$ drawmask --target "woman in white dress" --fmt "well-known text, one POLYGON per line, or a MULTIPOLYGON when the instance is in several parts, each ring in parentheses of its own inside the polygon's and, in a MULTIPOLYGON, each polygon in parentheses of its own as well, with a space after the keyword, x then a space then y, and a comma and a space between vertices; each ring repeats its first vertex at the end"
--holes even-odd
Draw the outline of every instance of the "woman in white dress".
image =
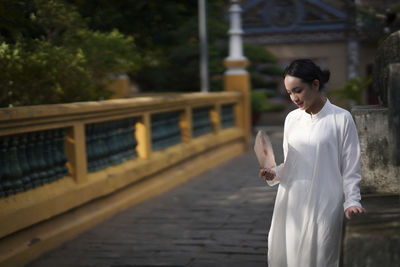
POLYGON ((334 105, 323 95, 322 90, 325 83, 329 80, 330 72, 321 70, 314 62, 308 59, 300 59, 292 62, 284 71, 284 83, 291 100, 299 107, 287 115, 285 122, 283 143, 284 155, 284 163, 272 169, 264 168, 260 169, 260 177, 264 178, 268 184, 272 186, 279 183, 268 240, 268 263, 270 267, 310 267, 339 266, 339 261, 343 214, 349 219, 352 213, 361 213, 365 212, 360 203, 359 183, 361 179, 359 158, 360 154, 359 142, 356 128, 351 115, 348 111, 334 105))

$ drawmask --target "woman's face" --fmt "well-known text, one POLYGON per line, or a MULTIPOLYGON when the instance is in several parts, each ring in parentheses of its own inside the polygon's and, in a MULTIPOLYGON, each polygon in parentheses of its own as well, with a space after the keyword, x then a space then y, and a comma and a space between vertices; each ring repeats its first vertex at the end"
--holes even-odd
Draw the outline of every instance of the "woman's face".
POLYGON ((293 76, 287 75, 284 80, 285 87, 293 103, 294 103, 301 109, 308 111, 316 102, 316 101, 320 96, 319 85, 319 81, 315 79, 312 84, 305 83, 299 78, 293 76))

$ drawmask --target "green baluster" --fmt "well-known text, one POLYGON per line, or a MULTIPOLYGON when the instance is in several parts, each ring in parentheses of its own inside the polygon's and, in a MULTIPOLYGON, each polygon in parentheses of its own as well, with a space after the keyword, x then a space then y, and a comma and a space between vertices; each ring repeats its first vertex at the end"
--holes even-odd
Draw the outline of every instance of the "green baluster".
POLYGON ((59 176, 62 177, 68 175, 69 175, 67 166, 66 165, 66 164, 68 160, 64 149, 65 137, 65 129, 60 129, 56 132, 58 132, 56 141, 57 145, 57 150, 58 160, 57 160, 61 175, 59 176))
POLYGON ((125 153, 129 146, 129 142, 128 135, 129 127, 128 122, 127 120, 123 120, 122 122, 121 120, 121 145, 120 149, 121 157, 125 160, 127 157, 126 153, 125 153))
POLYGON ((116 130, 116 139, 114 144, 115 148, 115 155, 116 161, 117 163, 121 163, 123 160, 124 159, 122 151, 123 151, 124 142, 123 138, 123 121, 119 120, 120 121, 117 121, 115 126, 116 130))
POLYGON ((132 157, 135 156, 136 141, 134 136, 135 128, 135 119, 129 119, 128 122, 128 129, 127 133, 128 145, 127 153, 128 151, 128 157, 132 157))
POLYGON ((111 149, 109 145, 109 141, 111 132, 112 130, 112 123, 110 122, 104 122, 103 125, 103 134, 104 152, 103 157, 104 161, 104 165, 105 167, 111 165, 111 159, 110 157, 112 153, 111 154, 111 149))
POLYGON ((0 198, 2 198, 6 196, 4 185, 4 183, 6 179, 5 172, 4 170, 6 166, 5 163, 5 159, 2 152, 2 148, 3 138, 0 138, 0 198))
POLYGON ((121 122, 120 120, 115 122, 115 133, 116 139, 113 145, 114 145, 114 150, 116 161, 117 162, 119 163, 122 162, 121 150, 122 148, 122 138, 123 130, 121 126, 121 122))
POLYGON ((109 164, 111 165, 115 164, 114 155, 113 138, 114 140, 114 121, 109 121, 111 122, 107 122, 107 128, 106 139, 105 139, 107 144, 108 152, 107 156, 109 164))
POLYGON ((44 131, 41 131, 37 133, 37 138, 36 151, 40 168, 40 177, 42 185, 48 183, 49 181, 48 176, 49 178, 49 174, 47 170, 47 165, 45 159, 45 142, 44 131))
POLYGON ((93 147, 93 124, 87 124, 85 128, 86 134, 86 150, 88 166, 88 171, 91 172, 93 171, 94 150, 93 147))
POLYGON ((18 158, 18 138, 17 136, 13 136, 12 138, 11 136, 11 144, 9 152, 9 162, 8 160, 10 171, 10 178, 12 182, 12 186, 13 190, 15 193, 22 192, 23 190, 23 184, 21 179, 22 177, 22 170, 21 172, 20 164, 18 158))
POLYGON ((124 120, 122 121, 121 122, 122 127, 121 146, 120 152, 122 160, 127 160, 129 156, 128 154, 129 146, 129 135, 128 137, 129 131, 129 122, 128 120, 124 120))
POLYGON ((97 124, 92 124, 92 146, 93 150, 92 167, 92 171, 95 171, 99 169, 100 165, 100 163, 99 156, 101 152, 100 151, 101 148, 99 146, 99 130, 97 124))
POLYGON ((222 111, 221 118, 222 116, 222 121, 221 125, 223 129, 231 127, 235 126, 234 125, 234 118, 233 109, 233 105, 224 105, 222 108, 221 113, 222 111))
POLYGON ((36 150, 37 134, 34 132, 28 134, 28 139, 27 137, 28 142, 27 147, 27 151, 28 165, 30 166, 31 174, 31 180, 34 188, 41 185, 40 176, 40 167, 37 156, 36 155, 36 150))
POLYGON ((93 124, 93 145, 94 153, 93 170, 95 171, 100 169, 101 167, 101 156, 102 150, 100 136, 100 128, 98 124, 93 124))
POLYGON ((10 174, 9 163, 8 159, 9 159, 9 150, 8 146, 9 142, 9 137, 5 137, 1 139, 1 141, 0 146, 1 144, 0 150, 1 158, 0 156, 1 163, 0 161, 1 167, 1 181, 2 187, 4 194, 4 196, 12 195, 13 194, 12 185, 10 178, 10 174))
POLYGON ((52 143, 53 135, 53 131, 48 130, 43 133, 44 138, 43 147, 43 153, 45 164, 45 171, 46 169, 48 175, 47 177, 47 181, 50 182, 54 181, 56 178, 55 166, 55 162, 54 157, 56 156, 51 152, 53 152, 52 143))
POLYGON ((118 146, 119 139, 118 132, 118 122, 112 122, 111 127, 109 143, 110 150, 111 152, 111 156, 110 156, 112 164, 116 164, 119 163, 118 146))
POLYGON ((64 144, 65 130, 63 129, 58 129, 54 131, 54 135, 52 148, 53 150, 53 154, 55 158, 55 163, 56 179, 58 179, 64 176, 68 175, 68 169, 66 166, 67 158, 64 151, 64 144))
POLYGON ((100 123, 98 124, 99 134, 99 169, 106 167, 107 163, 107 161, 105 157, 107 153, 107 149, 105 139, 105 125, 104 123, 100 123))
POLYGON ((28 162, 27 153, 27 134, 22 134, 24 135, 19 136, 19 140, 18 158, 20 165, 22 173, 22 180, 24 191, 31 189, 33 186, 31 179, 31 169, 28 162))
POLYGON ((56 180, 60 178, 64 175, 63 173, 64 171, 61 165, 61 163, 60 154, 64 151, 57 151, 59 150, 59 146, 58 141, 60 137, 60 129, 58 129, 53 131, 53 137, 51 140, 51 154, 53 155, 54 159, 54 168, 55 174, 54 179, 56 180))

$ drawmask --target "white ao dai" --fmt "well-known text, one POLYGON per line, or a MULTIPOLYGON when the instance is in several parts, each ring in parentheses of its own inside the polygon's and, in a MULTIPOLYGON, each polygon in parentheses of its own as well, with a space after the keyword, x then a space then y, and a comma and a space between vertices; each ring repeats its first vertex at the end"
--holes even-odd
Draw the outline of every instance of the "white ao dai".
POLYGON ((285 121, 283 146, 285 162, 275 168, 277 175, 273 181, 269 181, 269 185, 279 184, 270 231, 268 238, 268 261, 270 267, 311 267, 338 266, 339 262, 341 235, 344 210, 351 206, 360 206, 360 200, 359 183, 361 179, 360 168, 360 151, 357 131, 352 117, 349 112, 334 105, 327 100, 323 108, 316 115, 311 115, 300 109, 295 110, 289 113, 285 121))

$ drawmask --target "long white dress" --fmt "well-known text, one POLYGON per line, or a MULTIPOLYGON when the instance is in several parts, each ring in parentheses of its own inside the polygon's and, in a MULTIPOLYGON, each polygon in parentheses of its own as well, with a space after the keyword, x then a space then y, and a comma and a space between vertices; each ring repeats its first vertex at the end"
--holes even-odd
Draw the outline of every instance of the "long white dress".
POLYGON ((279 183, 271 225, 268 238, 268 259, 269 267, 311 267, 338 266, 339 262, 341 234, 344 210, 351 206, 360 206, 360 200, 359 183, 361 179, 359 158, 360 154, 359 142, 356 128, 351 114, 347 111, 332 104, 327 100, 323 108, 316 115, 311 115, 300 109, 295 110, 288 114, 285 121, 283 146, 284 150, 284 163, 275 168, 277 175, 275 179, 267 183, 272 186, 279 183))

